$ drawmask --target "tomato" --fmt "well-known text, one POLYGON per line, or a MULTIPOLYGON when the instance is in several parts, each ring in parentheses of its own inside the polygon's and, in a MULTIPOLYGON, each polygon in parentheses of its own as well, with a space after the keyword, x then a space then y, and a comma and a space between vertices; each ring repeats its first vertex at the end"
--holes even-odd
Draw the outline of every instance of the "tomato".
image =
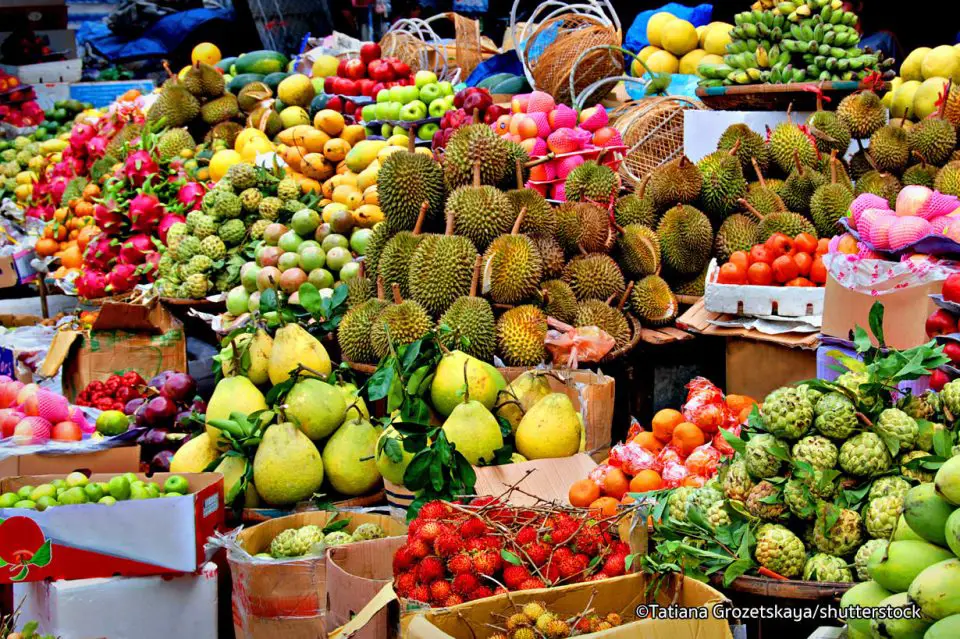
POLYGON ((743 271, 745 273, 750 264, 750 260, 746 251, 735 251, 730 256, 728 263, 735 264, 740 267, 743 271))
POLYGON ((799 233, 794 239, 794 244, 798 252, 802 252, 812 254, 818 249, 818 239, 809 233, 799 233))
POLYGON ((739 265, 731 263, 726 263, 720 267, 718 277, 718 283, 723 284, 741 285, 746 283, 746 273, 739 265))
POLYGON ((790 237, 782 233, 775 233, 766 240, 765 245, 776 257, 790 253, 794 247, 794 242, 790 237))
POLYGON ((798 277, 799 273, 799 268, 792 257, 786 255, 782 255, 775 259, 772 265, 773 277, 777 282, 784 283, 798 277))
POLYGON ((784 286, 791 287, 812 287, 815 285, 811 281, 806 278, 802 277, 797 277, 787 282, 784 286))
POLYGON ((814 258, 812 257, 810 253, 804 252, 798 252, 792 257, 799 270, 799 274, 805 277, 809 275, 814 258))
POLYGON ((750 257, 751 263, 755 263, 760 262, 768 265, 772 264, 775 256, 773 254, 767 247, 761 244, 758 244, 751 248, 750 253, 750 257))
POLYGON ((815 257, 811 265, 809 277, 813 282, 820 285, 825 284, 827 277, 826 267, 823 262, 822 256, 818 254, 815 257))
POLYGON ((771 266, 764 262, 754 262, 749 268, 747 272, 747 279, 749 284, 765 286, 771 284, 773 280, 773 274, 771 266))

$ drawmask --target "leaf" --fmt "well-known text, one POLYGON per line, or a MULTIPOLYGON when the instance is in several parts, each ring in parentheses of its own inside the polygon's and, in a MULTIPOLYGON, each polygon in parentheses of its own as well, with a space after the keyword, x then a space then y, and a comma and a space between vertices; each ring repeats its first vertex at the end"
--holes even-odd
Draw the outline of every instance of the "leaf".
POLYGON ((336 532, 344 529, 348 527, 350 522, 349 517, 344 519, 340 519, 330 522, 322 529, 324 534, 328 534, 332 532, 336 532))
POLYGON ((933 440, 933 448, 936 455, 945 458, 950 458, 952 455, 952 440, 951 433, 945 429, 938 429, 934 431, 933 440))
POLYGON ((286 380, 272 387, 265 397, 265 400, 268 405, 276 404, 281 398, 285 396, 297 381, 297 376, 291 376, 286 380))
POLYGON ((501 551, 501 558, 506 562, 516 566, 522 565, 522 561, 517 555, 510 551, 505 549, 501 551))
POLYGON ((276 291, 271 288, 267 288, 261 293, 259 311, 261 315, 270 312, 278 310, 278 297, 276 291))
POLYGON ((735 450, 737 454, 741 455, 745 454, 746 442, 735 434, 721 427, 720 432, 725 441, 735 450))
POLYGON ((394 376, 391 382, 388 393, 387 402, 387 413, 391 414, 402 406, 404 399, 404 391, 402 379, 398 376, 394 376))
POLYGON ((45 540, 43 544, 34 554, 27 563, 39 567, 43 567, 48 565, 52 558, 52 548, 50 540, 45 540))
POLYGON ((638 556, 637 554, 629 554, 625 559, 624 563, 626 572, 629 572, 633 564, 638 556))
POLYGON ((382 452, 386 455, 387 459, 393 463, 399 463, 403 458, 403 444, 394 437, 386 437, 382 439, 382 452))
POLYGON ((409 372, 415 364, 417 359, 420 354, 423 343, 423 339, 419 339, 409 344, 406 348, 403 354, 401 364, 404 372, 409 372))
POLYGON ((429 467, 431 485, 432 485, 435 491, 441 491, 444 487, 444 477, 443 468, 444 466, 440 459, 440 455, 434 455, 429 467))
POLYGON ((410 375, 406 385, 406 390, 407 394, 412 395, 418 394, 419 387, 424 378, 430 373, 432 369, 430 365, 423 365, 412 372, 410 375))
POLYGON ((424 449, 416 453, 405 471, 403 485, 413 491, 417 491, 426 486, 429 480, 429 470, 433 455, 429 449, 424 449))
POLYGON ((738 559, 730 564, 724 571, 723 580, 724 586, 728 587, 738 578, 744 574, 754 565, 752 561, 748 559, 738 559))
POLYGON ((884 311, 883 304, 876 300, 872 306, 868 318, 869 326, 881 349, 885 347, 885 343, 883 327, 884 311))
POLYGON ((29 565, 24 565, 21 571, 16 575, 10 578, 12 582, 17 582, 22 581, 26 578, 29 573, 29 565))
POLYGON ((368 398, 373 402, 383 399, 387 397, 396 374, 394 367, 390 363, 392 358, 386 361, 386 365, 379 367, 370 378, 366 386, 368 398))
POLYGON ((300 305, 314 316, 318 316, 321 312, 321 308, 323 300, 319 293, 318 289, 313 284, 306 282, 298 288, 300 305))

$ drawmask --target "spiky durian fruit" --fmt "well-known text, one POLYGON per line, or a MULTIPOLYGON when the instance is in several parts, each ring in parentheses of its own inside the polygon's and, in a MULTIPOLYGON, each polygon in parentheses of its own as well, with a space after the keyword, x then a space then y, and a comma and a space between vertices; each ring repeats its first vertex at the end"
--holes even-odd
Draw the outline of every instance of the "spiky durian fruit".
POLYGON ((643 324, 654 326, 669 324, 676 318, 678 311, 678 302, 666 281, 658 275, 650 275, 636 282, 630 296, 630 307, 643 324))
POLYGON ((809 116, 806 123, 808 131, 813 138, 815 146, 820 152, 829 154, 832 150, 841 153, 845 153, 850 144, 851 138, 850 131, 845 122, 837 116, 835 112, 826 111, 819 109, 809 116))
POLYGON ((544 343, 547 331, 546 317, 540 309, 531 305, 522 305, 509 310, 502 315, 497 323, 497 336, 498 350, 505 363, 512 366, 534 366, 542 362, 546 356, 546 349, 544 343))
POLYGON ((630 224, 641 224, 651 227, 655 226, 658 219, 657 209, 650 196, 645 196, 642 191, 628 194, 617 199, 614 205, 614 219, 619 226, 626 226, 630 224))
POLYGON ((834 158, 830 183, 819 187, 811 197, 810 206, 812 220, 819 236, 824 237, 831 237, 840 233, 839 220, 847 214, 854 198, 853 194, 846 185, 838 183, 836 165, 840 162, 834 158))
POLYGON ((816 189, 828 182, 822 174, 799 162, 800 157, 796 156, 793 170, 785 181, 780 194, 789 211, 809 212, 810 199, 816 189))
POLYGON ((932 117, 923 120, 913 126, 907 134, 907 139, 910 150, 917 153, 931 163, 941 165, 949 160, 957 143, 957 136, 956 127, 950 122, 939 117, 932 117))
POLYGON ((617 246, 619 257, 619 261, 623 266, 626 273, 634 277, 641 277, 658 272, 660 268, 660 259, 661 255, 659 238, 655 232, 650 228, 641 224, 630 224, 623 228, 617 240, 617 246))
POLYGON ((475 265, 469 295, 463 296, 455 300, 439 320, 438 325, 448 327, 454 330, 458 338, 466 338, 456 345, 466 353, 484 361, 492 361, 496 343, 496 323, 492 308, 488 300, 476 296, 482 260, 477 259, 475 265))
POLYGON ((496 303, 515 304, 528 299, 537 291, 542 277, 542 261, 534 242, 529 236, 518 233, 525 209, 514 225, 513 234, 499 236, 490 245, 483 256, 484 290, 489 290, 491 299, 496 303))
POLYGON ((542 267, 543 271, 542 275, 544 279, 554 279, 560 277, 567 262, 565 254, 562 248, 553 237, 534 237, 533 239, 541 259, 542 267))
POLYGON ((738 200, 746 195, 747 185, 740 162, 735 154, 736 147, 728 151, 717 151, 701 159, 698 165, 703 181, 699 200, 703 209, 711 218, 719 221, 736 210, 738 200))
POLYGON ((649 181, 646 188, 646 193, 652 200, 657 209, 681 203, 693 202, 700 194, 703 179, 700 170, 697 165, 690 162, 684 155, 680 158, 658 167, 649 174, 649 181))
POLYGON ((376 299, 371 299, 349 310, 343 317, 338 327, 338 340, 343 357, 352 362, 370 364, 375 364, 379 360, 371 340, 371 333, 374 323, 382 310, 387 306, 386 302, 376 299))
POLYGON ((700 210, 688 205, 681 205, 668 210, 664 215, 657 228, 661 249, 662 262, 673 271, 679 274, 691 275, 700 271, 709 259, 713 241, 713 231, 709 220, 700 210))
POLYGON ((770 148, 772 157, 778 167, 786 174, 792 172, 798 157, 800 163, 810 166, 815 164, 819 155, 813 139, 807 131, 792 122, 788 115, 788 120, 777 125, 770 134, 770 148))
POLYGON ((572 170, 568 175, 564 184, 564 192, 568 201, 586 201, 593 202, 605 207, 615 198, 620 187, 620 178, 609 166, 599 164, 593 160, 587 160, 572 170))
POLYGON ((595 299, 605 300, 613 295, 618 296, 622 294, 626 285, 622 272, 616 262, 608 255, 596 253, 576 257, 564 268, 563 279, 571 288, 579 300, 595 299))
POLYGON ((885 125, 876 131, 870 138, 869 152, 877 169, 883 171, 900 173, 906 166, 911 154, 911 150, 908 143, 908 133, 903 127, 894 125, 885 125))
POLYGON ((553 237, 556 230, 557 221, 553 207, 537 192, 531 189, 514 189, 504 193, 512 204, 516 215, 519 215, 521 210, 525 209, 526 213, 519 231, 534 237, 553 237))
POLYGON ((757 222, 747 215, 741 214, 735 214, 728 217, 721 225, 717 232, 714 247, 714 251, 719 261, 726 262, 734 251, 749 251, 756 242, 757 222))
POLYGON ((863 193, 871 193, 887 199, 891 210, 895 208, 896 200, 902 185, 897 177, 893 174, 872 170, 859 178, 856 182, 855 192, 857 196, 863 193))
POLYGON ((446 203, 445 214, 453 216, 455 232, 470 239, 478 250, 484 250, 494 238, 509 231, 516 217, 513 206, 510 201, 501 191, 491 186, 463 186, 450 193, 446 203))
POLYGON ((581 249, 590 252, 606 252, 609 248, 611 237, 611 231, 608 212, 604 209, 590 203, 568 203, 562 205, 556 210, 557 220, 557 230, 556 239, 564 250, 571 254, 576 254, 581 249))
POLYGON ((739 144, 735 153, 740 161, 742 169, 745 174, 751 170, 751 166, 754 161, 759 165, 760 170, 764 173, 768 171, 771 158, 769 149, 763 136, 752 130, 747 124, 737 123, 727 127, 721 135, 717 145, 717 151, 729 151, 739 144))
POLYGON ((631 335, 629 323, 623 313, 605 302, 597 300, 587 300, 579 305, 574 321, 574 327, 596 326, 612 337, 615 341, 616 348, 621 348, 629 343, 631 335))
POLYGON ((541 286, 541 306, 547 315, 567 324, 574 322, 578 308, 578 304, 575 294, 568 284, 558 279, 544 281, 541 286))
POLYGON ((847 126, 853 138, 862 139, 868 138, 887 122, 887 109, 877 95, 871 91, 863 91, 846 96, 837 106, 837 115, 847 126))
POLYGON ((445 147, 443 167, 446 184, 450 190, 474 183, 474 164, 479 164, 480 183, 486 185, 498 185, 512 169, 514 165, 510 164, 510 153, 505 141, 500 137, 487 125, 479 123, 463 126, 455 131, 445 147))
POLYGON ((373 321, 369 335, 370 340, 377 358, 382 358, 390 352, 390 342, 395 347, 411 343, 423 337, 433 326, 433 322, 424 308, 415 301, 400 299, 398 287, 394 286, 394 295, 395 303, 387 305, 373 321))
POLYGON ((410 258, 408 274, 408 282, 411 297, 430 313, 437 316, 443 313, 458 298, 469 293, 471 281, 478 253, 472 242, 467 237, 452 235, 452 222, 448 222, 447 235, 428 235, 420 241, 410 258))
POLYGON ((384 216, 384 221, 392 232, 412 230, 416 224, 423 203, 427 201, 426 224, 440 219, 443 208, 445 193, 442 167, 431 158, 421 153, 413 153, 406 151, 398 151, 389 155, 383 162, 377 175, 377 190, 379 198, 379 205, 384 216))

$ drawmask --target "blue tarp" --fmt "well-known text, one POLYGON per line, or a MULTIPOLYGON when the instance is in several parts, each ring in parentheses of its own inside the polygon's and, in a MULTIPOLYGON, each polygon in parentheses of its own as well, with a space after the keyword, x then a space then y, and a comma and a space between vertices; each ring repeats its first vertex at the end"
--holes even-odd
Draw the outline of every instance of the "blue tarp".
POLYGON ((162 17, 153 24, 138 38, 131 40, 118 37, 103 23, 90 23, 83 25, 80 36, 83 41, 88 43, 100 54, 112 62, 165 57, 177 48, 192 32, 205 23, 214 20, 232 21, 234 17, 233 9, 193 9, 162 17))
POLYGON ((713 5, 709 4, 701 4, 694 7, 688 7, 678 3, 668 3, 659 8, 645 11, 640 13, 633 22, 626 34, 624 48, 633 52, 638 52, 650 44, 647 35, 647 24, 651 16, 659 12, 665 11, 689 22, 695 27, 705 25, 711 21, 713 5))
POLYGON ((492 56, 479 64, 465 81, 467 86, 475 86, 484 79, 495 74, 502 73, 509 73, 520 76, 524 75, 523 67, 514 49, 509 51, 492 56))

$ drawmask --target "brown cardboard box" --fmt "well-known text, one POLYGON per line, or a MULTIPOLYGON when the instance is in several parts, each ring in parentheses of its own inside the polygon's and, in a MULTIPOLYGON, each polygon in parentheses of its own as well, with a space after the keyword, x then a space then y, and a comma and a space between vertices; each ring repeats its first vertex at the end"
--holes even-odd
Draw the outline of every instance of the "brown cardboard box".
MULTIPOLYGON (((327 554, 327 601, 326 628, 330 631, 348 622, 361 611, 385 585, 393 581, 392 559, 395 551, 407 542, 405 537, 393 537, 382 540, 379 545, 367 544, 352 544, 330 548, 327 554)), ((390 626, 387 610, 381 610, 352 639, 374 639, 387 636, 390 626)))
POLYGON ((108 302, 104 303, 90 331, 63 330, 55 336, 40 372, 45 377, 52 377, 63 366, 62 383, 64 395, 72 401, 90 381, 107 379, 112 374, 133 369, 147 379, 164 370, 187 371, 186 341, 182 324, 156 299, 146 305, 108 302))
POLYGON ((75 471, 87 471, 91 473, 112 473, 139 472, 140 445, 116 447, 93 452, 59 455, 30 454, 10 457, 0 460, 0 478, 27 475, 65 475, 75 471))
POLYGON ((831 275, 827 279, 821 334, 848 340, 855 326, 862 326, 869 332, 868 316, 874 302, 879 301, 884 305, 884 335, 887 346, 898 349, 905 349, 918 346, 928 341, 925 331, 925 320, 936 308, 929 295, 941 293, 942 280, 901 288, 895 288, 900 280, 890 280, 877 290, 877 295, 846 288, 831 275))
POLYGON ((726 343, 726 380, 725 391, 730 394, 748 395, 761 401, 770 392, 779 387, 816 377, 816 350, 766 341, 759 341, 747 338, 727 338, 726 343))
MULTIPOLYGON (((235 633, 237 639, 273 639, 281 636, 285 639, 312 639, 325 636, 325 620, 327 585, 326 557, 320 556, 278 562, 250 561, 239 552, 229 552, 228 557, 233 583, 232 601, 235 633)), ((283 530, 313 524, 323 527, 336 513, 318 511, 299 513, 267 521, 242 531, 236 541, 251 555, 267 551, 273 538, 283 530)), ((389 538, 357 543, 356 546, 368 546, 373 552, 392 552, 390 537, 406 536, 406 525, 387 516, 349 513, 350 523, 346 529, 351 532, 363 522, 379 523, 389 538)))

